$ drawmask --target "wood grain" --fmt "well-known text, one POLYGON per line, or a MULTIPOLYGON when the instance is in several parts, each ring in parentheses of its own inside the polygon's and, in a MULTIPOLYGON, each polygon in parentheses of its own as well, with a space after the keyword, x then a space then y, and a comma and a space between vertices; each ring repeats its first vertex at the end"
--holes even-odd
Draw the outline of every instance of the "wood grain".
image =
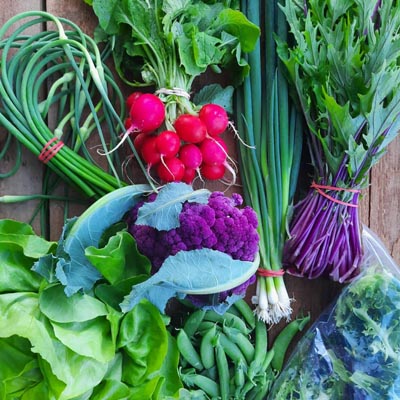
POLYGON ((388 151, 373 169, 371 175, 370 197, 369 212, 370 217, 369 226, 377 234, 387 247, 396 262, 400 264, 400 162, 399 158, 400 150, 400 137, 397 137, 389 146, 388 151))
MULTIPOLYGON (((24 195, 41 193, 42 177, 42 166, 35 156, 24 149, 22 165, 17 174, 5 179, 0 179, 0 195, 24 195)), ((33 10, 41 10, 41 6, 42 2, 40 0, 22 1, 3 0, 1 5, 2 11, 0 15, 0 27, 13 16, 20 13, 33 10)), ((38 201, 31 201, 29 202, 14 204, 4 204, 0 203, 0 218, 12 218, 20 220, 24 222, 29 222, 37 206, 38 201)), ((6 173, 15 165, 15 145, 5 158, 0 161, 0 173, 6 173)), ((3 147, 5 142, 6 132, 4 128, 0 127, 0 151, 3 147)), ((33 223, 34 228, 39 232, 39 221, 35 220, 33 223)), ((29 31, 33 33, 34 29, 29 31)))

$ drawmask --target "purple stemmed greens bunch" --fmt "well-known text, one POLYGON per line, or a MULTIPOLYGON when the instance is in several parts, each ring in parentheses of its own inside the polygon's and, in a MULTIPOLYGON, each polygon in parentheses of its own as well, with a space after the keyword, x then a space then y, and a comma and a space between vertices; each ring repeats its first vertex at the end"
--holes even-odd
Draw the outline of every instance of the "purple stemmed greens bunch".
POLYGON ((290 236, 284 247, 284 263, 290 273, 309 278, 324 276, 340 282, 349 281, 358 274, 360 262, 363 253, 357 205, 362 191, 369 183, 368 174, 373 165, 383 156, 388 145, 397 136, 400 126, 400 92, 398 84, 400 77, 400 15, 397 1, 341 0, 333 2, 317 0, 305 1, 287 0, 282 7, 291 31, 291 40, 278 42, 279 56, 287 68, 288 75, 296 90, 298 99, 309 131, 308 139, 314 182, 307 194, 296 204, 289 228, 290 236))

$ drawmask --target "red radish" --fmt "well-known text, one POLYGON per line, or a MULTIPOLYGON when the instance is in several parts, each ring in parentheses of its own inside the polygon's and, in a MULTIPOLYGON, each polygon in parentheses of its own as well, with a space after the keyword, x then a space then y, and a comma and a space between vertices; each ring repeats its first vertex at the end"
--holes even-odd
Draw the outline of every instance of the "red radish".
POLYGON ((143 159, 148 165, 150 167, 160 162, 161 158, 161 155, 158 150, 156 144, 157 140, 157 136, 151 135, 147 135, 147 136, 143 141, 142 145, 141 146, 140 153, 143 159))
POLYGON ((148 138, 148 134, 142 133, 140 133, 136 135, 134 139, 133 144, 135 148, 138 152, 140 152, 144 141, 145 141, 146 138, 148 138))
POLYGON ((201 175, 206 179, 211 180, 215 180, 222 179, 225 173, 225 169, 226 169, 224 164, 216 164, 212 165, 208 164, 203 164, 200 169, 201 175))
POLYGON ((178 152, 180 148, 180 139, 177 133, 173 131, 165 130, 160 133, 157 137, 156 145, 159 152, 162 156, 167 158, 174 157, 178 152))
POLYGON ((197 143, 201 142, 205 138, 207 134, 207 130, 205 124, 201 121, 199 117, 194 115, 188 114, 182 114, 174 121, 174 127, 177 133, 182 140, 189 143, 197 143))
POLYGON ((190 143, 189 143, 182 146, 179 151, 179 159, 184 163, 185 167, 191 169, 195 169, 199 168, 202 162, 202 154, 198 146, 194 144, 190 143))
POLYGON ((124 122, 124 126, 127 131, 130 128, 132 124, 131 118, 130 120, 130 117, 127 117, 124 122))
POLYGON ((157 173, 160 179, 165 182, 180 182, 184 175, 185 171, 185 167, 181 160, 175 157, 169 158, 164 160, 157 165, 157 173))
POLYGON ((133 92, 127 97, 126 102, 126 106, 128 110, 130 110, 133 104, 133 103, 144 93, 136 91, 134 92, 133 92))
POLYGON ((185 168, 185 170, 184 174, 182 178, 182 182, 184 182, 188 184, 191 184, 193 181, 196 175, 196 170, 191 168, 185 168))
POLYGON ((211 137, 203 140, 199 146, 203 159, 203 163, 211 165, 215 165, 222 164, 226 161, 227 157, 227 147, 224 141, 220 137, 212 138, 211 137))
POLYGON ((227 113, 224 108, 216 104, 206 104, 200 109, 199 113, 199 117, 203 122, 206 126, 207 132, 210 136, 216 136, 223 133, 227 128, 229 123, 229 119, 227 113))
POLYGON ((137 98, 133 104, 130 110, 130 117, 132 122, 131 131, 139 131, 144 133, 148 133, 153 131, 157 129, 161 126, 164 121, 165 117, 165 107, 163 103, 156 95, 150 94, 143 94, 137 98))

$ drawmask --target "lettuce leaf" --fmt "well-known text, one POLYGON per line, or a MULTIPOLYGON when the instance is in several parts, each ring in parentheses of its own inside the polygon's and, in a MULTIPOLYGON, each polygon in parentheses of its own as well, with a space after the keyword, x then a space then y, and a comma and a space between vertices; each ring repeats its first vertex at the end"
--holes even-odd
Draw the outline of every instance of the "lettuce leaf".
POLYGON ((0 221, 0 293, 22 291, 34 291, 38 290, 42 278, 31 270, 32 266, 36 259, 52 251, 57 243, 47 241, 41 237, 37 236, 30 225, 17 221, 5 219, 0 221))
MULTIPOLYGON (((52 255, 54 244, 36 236, 31 228, 25 224, 0 220, 0 260, 6 271, 0 278, 9 279, 9 283, 0 282, 9 292, 0 294, 0 392, 3 398, 65 400, 70 399, 79 400, 88 399, 109 400, 157 398, 159 392, 171 394, 175 387, 179 388, 181 383, 177 373, 177 358, 168 354, 175 354, 176 348, 170 342, 163 317, 155 307, 144 300, 125 315, 111 307, 100 298, 96 297, 97 291, 80 292, 67 295, 62 284, 53 278, 58 255, 63 254, 63 245, 52 255), (35 263, 35 270, 30 270, 37 256, 42 261, 35 263)), ((125 285, 124 295, 131 289, 133 283, 116 268, 115 278, 110 279, 118 285, 107 284, 108 288, 119 289, 125 285)), ((73 220, 64 230, 67 237, 77 221, 73 220)), ((120 249, 124 254, 126 246, 117 244, 114 250, 120 249)), ((145 263, 137 268, 143 272, 149 270, 145 263)), ((117 240, 104 248, 103 253, 112 247, 117 240)), ((77 225, 76 232, 85 235, 77 225)), ((99 253, 93 257, 102 258, 99 253)))

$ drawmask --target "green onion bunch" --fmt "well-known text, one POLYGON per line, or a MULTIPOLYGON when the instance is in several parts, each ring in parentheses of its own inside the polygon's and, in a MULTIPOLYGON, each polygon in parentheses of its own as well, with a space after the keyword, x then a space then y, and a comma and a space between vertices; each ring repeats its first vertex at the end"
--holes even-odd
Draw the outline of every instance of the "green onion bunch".
POLYGON ((240 146, 240 170, 244 195, 247 202, 258 214, 259 222, 261 270, 257 279, 257 291, 253 299, 258 317, 268 323, 276 323, 283 318, 289 319, 291 312, 291 301, 287 292, 282 274, 282 253, 286 235, 286 228, 296 185, 302 148, 302 127, 300 115, 291 101, 287 84, 276 52, 275 35, 286 39, 287 25, 276 1, 242 1, 242 9, 249 19, 261 27, 262 34, 256 50, 249 54, 250 74, 237 93, 236 115, 238 131, 245 144, 240 146))
MULTIPOLYGON (((2 152, 6 152, 13 140, 23 145, 42 160, 51 170, 68 183, 76 187, 86 196, 96 199, 111 191, 124 185, 122 166, 117 154, 108 155, 100 161, 85 143, 94 132, 98 137, 99 147, 104 151, 113 146, 118 140, 119 133, 124 130, 124 100, 111 72, 105 63, 109 49, 105 48, 102 53, 92 38, 85 34, 72 22, 63 18, 58 18, 46 12, 33 11, 19 14, 8 20, 0 29, 0 125, 5 128, 1 133, 5 138, 6 145, 2 152), (41 31, 45 23, 48 30, 41 31)), ((20 163, 18 155, 16 165, 6 174, 9 176, 16 171, 20 163)))

